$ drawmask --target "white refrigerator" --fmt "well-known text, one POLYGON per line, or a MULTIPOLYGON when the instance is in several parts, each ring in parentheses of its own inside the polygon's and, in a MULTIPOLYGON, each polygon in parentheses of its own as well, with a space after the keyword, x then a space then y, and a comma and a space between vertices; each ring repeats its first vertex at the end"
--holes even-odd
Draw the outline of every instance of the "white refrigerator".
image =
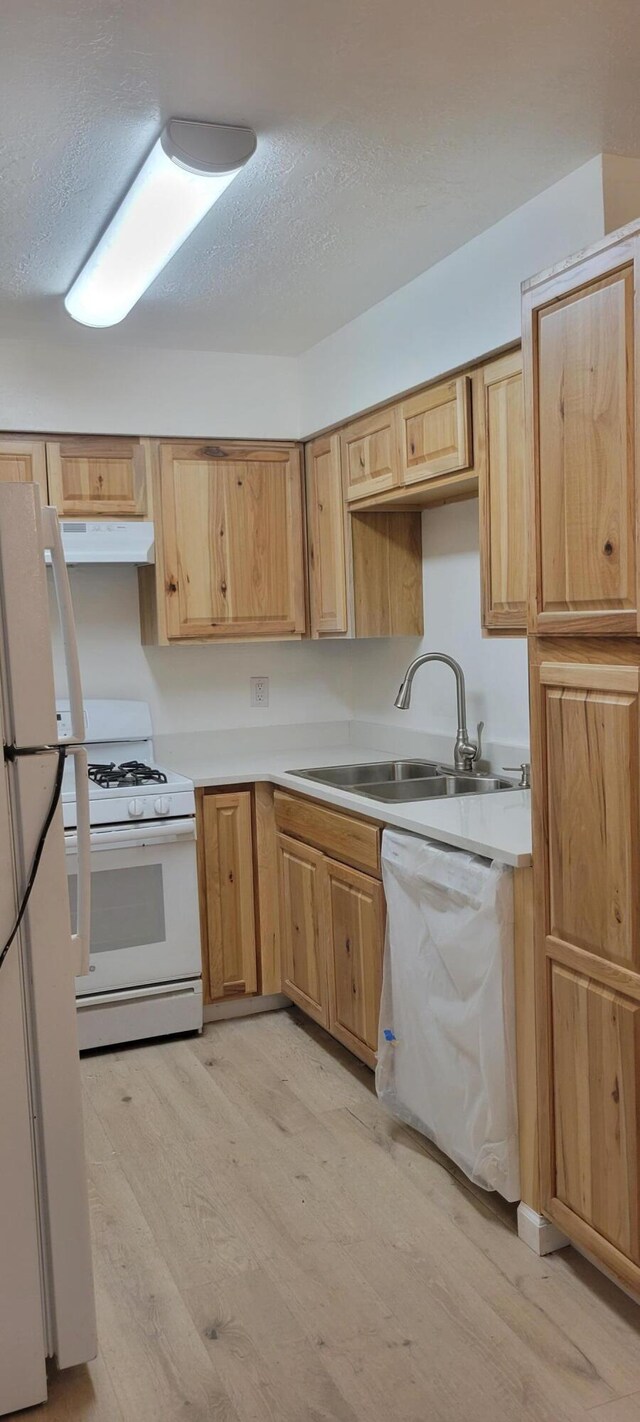
POLYGON ((71 929, 61 808, 53 813, 26 909, 0 967, 0 1415, 47 1399, 46 1359, 52 1357, 61 1369, 94 1358, 97 1349, 77 1037, 74 977, 87 969, 89 913, 89 833, 86 755, 81 745, 84 723, 73 615, 57 520, 52 510, 40 508, 39 491, 34 485, 0 484, 0 727, 4 749, 0 779, 0 957, 14 928, 34 866, 44 826, 51 814, 61 755, 74 753, 79 794, 79 870, 78 923, 71 929), (73 736, 64 753, 58 749, 45 550, 49 551, 64 637, 73 736))

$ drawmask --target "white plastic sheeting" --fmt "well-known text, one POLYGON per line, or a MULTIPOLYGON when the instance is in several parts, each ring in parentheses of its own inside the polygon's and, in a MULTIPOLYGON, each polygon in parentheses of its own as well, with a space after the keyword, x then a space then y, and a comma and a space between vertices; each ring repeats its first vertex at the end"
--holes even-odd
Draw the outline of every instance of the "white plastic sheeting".
POLYGON ((388 913, 376 1078, 377 1094, 391 1113, 433 1140, 474 1182, 513 1201, 519 1199, 519 1186, 513 957, 513 870, 472 854, 394 830, 384 830, 382 860, 388 913))

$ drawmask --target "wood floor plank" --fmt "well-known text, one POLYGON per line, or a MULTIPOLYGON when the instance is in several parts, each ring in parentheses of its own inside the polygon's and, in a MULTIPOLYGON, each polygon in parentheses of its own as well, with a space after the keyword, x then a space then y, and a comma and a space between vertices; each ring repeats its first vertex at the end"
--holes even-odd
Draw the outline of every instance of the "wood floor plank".
POLYGON ((118 1164, 104 1163, 90 1167, 92 1221, 95 1246, 95 1278, 101 1352, 123 1415, 141 1422, 171 1422, 185 1414, 195 1422, 215 1418, 217 1422, 238 1422, 237 1414, 196 1331, 168 1267, 156 1249, 151 1231, 118 1164))
POLYGON ((640 1422, 640 1392, 621 1399, 615 1402, 596 1408, 590 1415, 594 1422, 640 1422))

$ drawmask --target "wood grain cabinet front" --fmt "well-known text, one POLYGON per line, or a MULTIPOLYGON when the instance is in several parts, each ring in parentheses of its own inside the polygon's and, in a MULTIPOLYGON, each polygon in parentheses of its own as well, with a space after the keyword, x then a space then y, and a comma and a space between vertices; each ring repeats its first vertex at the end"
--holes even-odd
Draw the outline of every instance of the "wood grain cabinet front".
POLYGON ((258 638, 300 638, 305 630, 302 490, 299 448, 287 445, 239 446, 230 444, 161 442, 158 449, 160 494, 156 552, 157 640, 176 641, 258 638))
POLYGON ((46 462, 46 448, 44 440, 16 435, 2 435, 0 439, 0 482, 37 483, 40 487, 42 504, 48 502, 46 462))
POLYGON ((398 407, 394 405, 365 415, 344 426, 340 432, 340 438, 347 499, 352 501, 392 489, 402 482, 399 413, 398 407))
POLYGON ((231 790, 220 792, 198 792, 199 867, 205 1003, 228 997, 254 994, 258 986, 256 918, 254 896, 254 857, 250 790, 231 790))
POLYGON ((384 940, 385 906, 382 883, 346 865, 326 858, 325 867, 329 948, 328 952, 330 993, 329 1028, 332 1034, 371 1067, 376 1065, 384 940))
POLYGON ((536 868, 536 953, 539 1104, 542 1209, 565 1232, 638 1292, 640 1288, 639 1216, 640 1206, 640 899, 637 892, 640 839, 640 647, 603 640, 596 644, 539 642, 532 647, 531 675, 534 808, 534 864, 536 868))
POLYGON ((440 476, 469 469, 472 459, 470 381, 466 374, 455 379, 431 386, 403 401, 399 407, 402 472, 403 484, 412 484, 440 476))
POLYGON ((322 1027, 329 1027, 327 956, 327 927, 324 882, 324 857, 320 851, 283 834, 278 834, 278 847, 280 878, 280 906, 282 985, 283 991, 322 1027))
POLYGON ((523 307, 523 340, 530 481, 532 496, 529 628, 540 635, 637 636, 640 630, 637 582, 638 486, 637 371, 640 235, 624 231, 616 238, 608 240, 590 253, 524 285, 523 307))
POLYGON ((144 440, 115 437, 78 436, 46 441, 46 453, 49 494, 50 500, 61 516, 97 519, 147 518, 151 516, 149 489, 150 476, 148 443, 144 440))
POLYGON ((524 408, 521 352, 518 350, 484 367, 479 388, 481 406, 479 414, 481 452, 479 461, 480 533, 482 627, 489 633, 526 633, 527 622, 527 525, 524 453, 524 408))

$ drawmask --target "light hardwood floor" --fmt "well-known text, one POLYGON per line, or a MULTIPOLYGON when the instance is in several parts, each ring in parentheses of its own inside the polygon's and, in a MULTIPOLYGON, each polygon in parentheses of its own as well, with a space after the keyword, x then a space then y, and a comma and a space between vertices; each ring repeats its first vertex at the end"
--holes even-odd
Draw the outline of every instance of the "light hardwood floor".
POLYGON ((373 1095, 371 1072, 295 1011, 209 1025, 201 1037, 96 1054, 83 1060, 100 1342, 99 1362, 52 1378, 49 1404, 17 1416, 58 1422, 313 1422, 476 1422, 640 1422, 640 1309, 570 1249, 541 1261, 516 1239, 514 1209, 472 1187, 426 1142, 389 1118, 373 1095))

